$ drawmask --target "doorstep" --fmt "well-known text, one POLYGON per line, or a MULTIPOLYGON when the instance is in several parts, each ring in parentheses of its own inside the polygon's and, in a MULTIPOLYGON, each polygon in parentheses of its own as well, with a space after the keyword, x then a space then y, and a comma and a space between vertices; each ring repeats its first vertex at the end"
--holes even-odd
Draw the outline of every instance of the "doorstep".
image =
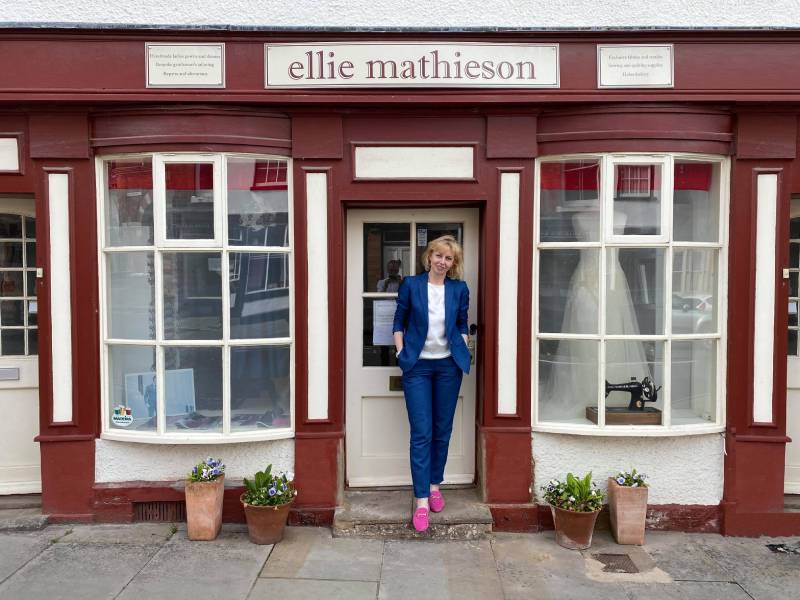
POLYGON ((481 502, 476 489, 442 489, 446 502, 446 509, 440 513, 430 513, 429 526, 427 532, 416 532, 411 525, 412 501, 411 489, 395 491, 345 491, 344 504, 336 508, 332 529, 333 537, 360 537, 390 539, 436 539, 461 540, 482 539, 492 532, 492 516, 488 506, 481 502))
POLYGON ((41 494, 27 494, 25 495, 18 495, 0 496, 0 531, 14 531, 37 530, 44 528, 48 523, 48 517, 41 512, 41 494))

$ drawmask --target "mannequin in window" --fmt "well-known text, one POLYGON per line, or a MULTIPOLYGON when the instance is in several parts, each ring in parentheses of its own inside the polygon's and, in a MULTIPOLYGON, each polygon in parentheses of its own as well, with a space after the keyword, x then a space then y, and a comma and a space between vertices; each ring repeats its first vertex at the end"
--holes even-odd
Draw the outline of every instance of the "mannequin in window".
MULTIPOLYGON (((561 332, 576 334, 599 334, 597 318, 599 301, 597 290, 599 285, 606 285, 606 331, 624 335, 638 335, 640 330, 626 276, 619 262, 616 248, 609 248, 607 252, 612 253, 613 259, 607 261, 607 283, 601 281, 597 253, 582 251, 569 285, 561 332)), ((565 420, 584 420, 586 407, 597 404, 598 366, 598 342, 585 340, 561 340, 556 351, 549 376, 545 375, 540 384, 540 420, 560 421, 565 420)), ((638 380, 650 375, 642 341, 626 340, 606 344, 606 371, 603 378, 613 382, 624 382, 635 376, 638 380)), ((599 211, 582 211, 574 214, 572 220, 577 242, 597 241, 600 232, 599 211)), ((626 215, 618 211, 615 215, 615 229, 624 228, 626 215)))

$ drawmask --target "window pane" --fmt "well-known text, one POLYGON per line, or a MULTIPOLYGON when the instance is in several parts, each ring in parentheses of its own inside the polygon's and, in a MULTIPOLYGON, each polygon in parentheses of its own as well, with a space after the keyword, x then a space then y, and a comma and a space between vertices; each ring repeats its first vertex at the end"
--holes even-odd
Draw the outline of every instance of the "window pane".
POLYGON ((153 252, 126 252, 106 254, 106 271, 108 336, 117 339, 155 339, 155 330, 154 265, 153 252))
POLYGON ((35 271, 27 271, 26 274, 26 296, 37 296, 36 275, 35 271))
MULTIPOLYGON (((644 384, 647 377, 656 388, 663 386, 664 342, 629 340, 607 340, 606 345, 606 370, 605 377, 607 394, 606 399, 606 408, 627 409, 636 396, 626 391, 611 391, 614 385, 635 383, 644 384)), ((658 409, 663 410, 663 390, 657 390, 657 402, 643 402, 643 408, 647 410, 658 409)), ((616 417, 632 420, 631 424, 639 424, 634 420, 636 411, 633 417, 626 417, 623 410, 616 417)))
POLYGON ((607 248, 606 321, 606 333, 614 335, 651 335, 664 334, 664 279, 664 249, 656 248, 607 248))
POLYGON ((25 355, 24 336, 24 329, 3 329, 0 333, 0 346, 2 346, 2 356, 21 356, 25 355))
POLYGON ((24 325, 24 302, 20 300, 9 300, 0 302, 0 325, 5 326, 20 326, 24 325))
POLYGON ((798 330, 789 330, 788 343, 788 356, 798 356, 798 330))
POLYGON ((672 289, 672 332, 678 334, 708 333, 717 332, 717 308, 718 303, 717 292, 717 263, 718 251, 713 249, 689 249, 675 248, 673 258, 672 289))
POLYGON ((789 326, 796 327, 798 326, 798 301, 789 301, 788 324, 789 326))
MULTIPOLYGON (((105 211, 107 245, 114 246, 130 246, 153 245, 153 191, 152 162, 149 157, 111 161, 107 163, 107 188, 105 211)), ((27 225, 36 226, 32 219, 26 219, 27 225)))
POLYGON ((25 259, 25 267, 32 268, 36 267, 36 246, 35 242, 27 242, 25 245, 25 250, 26 254, 25 259))
POLYGON ((539 331, 551 333, 575 333, 598 334, 599 292, 599 249, 576 249, 558 250, 543 250, 540 254, 539 283, 539 331))
POLYGON ((694 341, 676 341, 672 343, 671 402, 671 416, 673 425, 715 422, 716 418, 716 342, 712 340, 698 340, 694 341))
POLYGON ((34 326, 38 324, 38 302, 35 300, 27 302, 28 308, 28 326, 34 326))
POLYGON ((799 292, 798 289, 798 278, 800 275, 797 273, 790 273, 790 291, 789 295, 792 297, 798 297, 799 292))
POLYGON ((290 317, 289 294, 289 255, 285 253, 245 253, 231 252, 229 256, 230 274, 230 336, 234 339, 286 337, 290 335, 289 321, 290 317))
POLYGON ((363 298, 363 366, 396 366, 397 362, 392 330, 393 319, 396 308, 396 301, 390 298, 385 299, 363 298))
POLYGON ((38 329, 27 329, 28 341, 28 355, 38 355, 38 329))
POLYGON ((0 238, 5 239, 15 239, 22 238, 22 218, 20 215, 6 214, 0 214, 0 238))
POLYGON ((661 235, 661 192, 662 166, 655 164, 619 164, 615 166, 614 197, 614 220, 613 229, 614 235, 661 235))
POLYGON ((36 239, 36 219, 31 217, 24 217, 25 231, 25 236, 29 239, 36 239))
POLYGON ((166 252, 162 254, 164 299, 164 338, 169 339, 203 340, 222 339, 222 317, 221 252, 166 252))
POLYGON ((260 347, 231 347, 231 431, 241 431, 265 428, 283 428, 291 426, 290 409, 290 348, 286 346, 264 346, 260 347))
POLYGON ((287 162, 282 160, 262 160, 246 158, 228 158, 227 169, 228 209, 228 232, 229 244, 235 246, 287 246, 289 237, 288 224, 288 197, 287 162))
POLYGON ((674 169, 673 223, 673 240, 680 241, 717 242, 719 235, 719 209, 720 163, 676 162, 674 169))
POLYGON ((222 348, 212 348, 165 347, 164 351, 166 388, 166 428, 171 431, 207 431, 220 432, 222 428, 222 348))
POLYGON ((24 295, 22 283, 23 281, 23 272, 19 271, 3 271, 0 275, 0 295, 5 296, 22 296, 24 295))
POLYGON ((800 268, 800 243, 790 243, 790 268, 800 268))
MULTIPOLYGON (((407 223, 369 223, 364 225, 364 292, 375 292, 396 293, 403 278, 413 274, 412 257, 410 242, 410 231, 411 225, 407 223)), ((421 253, 425 248, 420 248, 421 253)))
POLYGON ((545 242, 572 241, 596 241, 600 239, 599 212, 599 162, 595 160, 577 160, 566 162, 549 162, 540 164, 540 241, 545 242))
POLYGON ((0 242, 0 267, 13 268, 19 268, 23 267, 22 247, 22 243, 18 242, 0 242))
POLYGON ((463 225, 460 223, 417 223, 416 226, 416 273, 424 272, 425 268, 422 262, 422 256, 428 244, 432 241, 440 237, 447 235, 454 237, 463 249, 463 225))
POLYGON ((599 342, 586 340, 539 340, 539 422, 560 422, 580 424, 592 424, 587 417, 587 408, 593 408, 596 414, 598 395, 598 354, 599 342))
POLYGON ((123 430, 156 431, 157 397, 155 348, 143 346, 109 346, 108 351, 109 363, 108 374, 109 380, 108 401, 109 429, 114 430, 123 430))
POLYGON ((214 239, 214 226, 213 163, 167 163, 165 167, 166 189, 166 238, 171 239, 214 239))

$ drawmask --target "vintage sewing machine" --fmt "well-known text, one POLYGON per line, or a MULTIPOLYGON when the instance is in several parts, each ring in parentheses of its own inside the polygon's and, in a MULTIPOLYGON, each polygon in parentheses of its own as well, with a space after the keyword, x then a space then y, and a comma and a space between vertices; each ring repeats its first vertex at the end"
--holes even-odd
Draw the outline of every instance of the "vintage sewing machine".
MULTIPOLYGON (((621 383, 613 383, 605 382, 605 394, 606 398, 613 392, 625 392, 631 395, 628 407, 607 406, 605 423, 609 425, 629 425, 633 424, 640 425, 660 425, 662 421, 662 415, 661 410, 654 407, 647 407, 646 403, 657 401, 661 386, 657 386, 648 376, 639 381, 633 376, 629 382, 621 383)), ((585 411, 588 419, 595 423, 598 423, 598 410, 596 406, 588 406, 585 411)))

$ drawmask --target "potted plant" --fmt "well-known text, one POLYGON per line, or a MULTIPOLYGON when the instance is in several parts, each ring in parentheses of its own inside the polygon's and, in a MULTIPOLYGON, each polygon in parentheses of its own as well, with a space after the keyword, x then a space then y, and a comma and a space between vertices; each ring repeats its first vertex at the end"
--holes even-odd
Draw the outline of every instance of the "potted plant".
POLYGON ((225 466, 220 459, 208 458, 196 465, 188 476, 185 488, 185 494, 188 536, 190 540, 199 540, 206 541, 215 539, 221 529, 222 517, 222 506, 224 490, 224 474, 225 466))
POLYGON ((620 544, 643 545, 645 538, 645 526, 648 497, 648 486, 646 482, 647 476, 634 470, 630 472, 620 472, 614 477, 608 479, 609 505, 611 527, 614 538, 620 544))
POLYGON ((256 544, 274 544, 282 540, 290 506, 297 494, 293 481, 294 477, 292 473, 273 474, 271 464, 263 471, 257 472, 252 480, 244 478, 246 490, 240 497, 245 513, 250 541, 256 544))
POLYGON ((603 505, 603 493, 597 489, 595 484, 592 480, 592 473, 590 472, 582 478, 575 477, 572 473, 568 473, 565 481, 552 480, 545 486, 541 486, 544 493, 544 498, 550 505, 556 532, 556 542, 563 547, 578 550, 590 547, 594 528, 597 517, 603 505))

